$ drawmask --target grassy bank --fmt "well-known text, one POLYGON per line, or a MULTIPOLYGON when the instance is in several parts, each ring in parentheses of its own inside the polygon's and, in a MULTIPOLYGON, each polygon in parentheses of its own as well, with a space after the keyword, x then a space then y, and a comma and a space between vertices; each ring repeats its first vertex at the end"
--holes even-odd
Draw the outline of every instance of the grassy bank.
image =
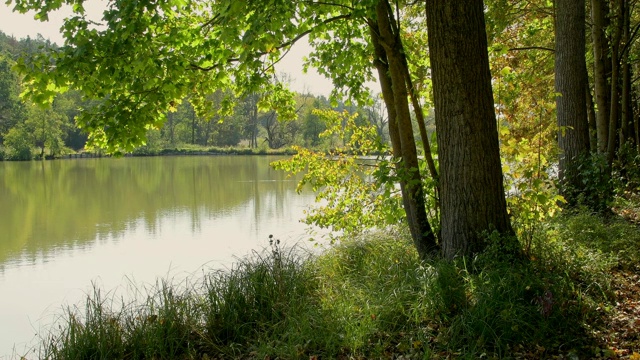
POLYGON ((292 249, 282 249, 276 244, 239 262, 229 271, 214 271, 185 285, 162 282, 132 303, 122 303, 101 295, 99 290, 87 298, 85 312, 67 311, 59 328, 42 336, 43 340, 35 356, 53 359, 219 359, 226 358, 261 359, 402 358, 406 359, 453 358, 595 358, 640 357, 640 340, 632 337, 624 341, 603 335, 611 326, 623 297, 633 293, 619 292, 620 277, 639 273, 640 233, 635 226, 621 220, 607 220, 589 215, 562 216, 540 228, 527 261, 504 258, 494 249, 474 259, 452 263, 439 260, 420 262, 409 240, 402 231, 369 234, 361 239, 345 242, 320 256, 313 257, 292 249))
POLYGON ((175 155, 292 155, 296 153, 290 148, 272 149, 264 147, 255 148, 241 147, 208 147, 193 145, 185 145, 180 147, 160 148, 141 147, 136 149, 129 155, 134 156, 152 156, 175 155))
MULTIPOLYGON (((154 148, 144 146, 136 149, 130 153, 124 154, 124 156, 156 156, 179 155, 294 155, 295 151, 290 148, 272 149, 264 147, 257 148, 239 147, 209 147, 194 145, 182 145, 184 146, 163 148, 158 147, 154 148)), ((57 159, 80 158, 92 158, 109 156, 99 152, 89 152, 83 151, 77 152, 70 149, 66 149, 56 156, 50 155, 45 156, 45 160, 57 159)), ((41 156, 36 156, 34 152, 26 154, 20 157, 5 156, 5 150, 0 145, 0 161, 27 161, 35 159, 41 160, 41 156)))

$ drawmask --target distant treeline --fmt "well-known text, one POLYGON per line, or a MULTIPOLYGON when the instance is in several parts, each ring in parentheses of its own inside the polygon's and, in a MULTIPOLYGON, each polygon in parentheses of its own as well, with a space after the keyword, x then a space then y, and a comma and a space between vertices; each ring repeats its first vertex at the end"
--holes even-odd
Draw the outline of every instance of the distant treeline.
MULTIPOLYGON (((162 149, 179 149, 186 152, 190 149, 217 148, 252 149, 243 153, 263 153, 286 149, 293 145, 321 149, 339 146, 345 139, 327 138, 319 136, 327 127, 327 123, 312 110, 329 108, 359 114, 358 121, 362 124, 373 124, 384 141, 389 138, 385 132, 387 119, 379 97, 372 99, 371 105, 360 108, 339 103, 332 105, 326 97, 296 93, 297 116, 294 120, 280 121, 275 111, 260 111, 258 105, 262 94, 256 93, 236 99, 233 113, 225 116, 214 110, 222 108, 226 93, 220 90, 208 95, 209 105, 212 110, 210 116, 199 116, 187 97, 166 115, 166 119, 161 129, 148 129, 146 145, 133 151, 139 154, 163 154, 162 149)), ((22 100, 20 94, 25 86, 19 74, 14 70, 14 66, 22 56, 57 48, 55 44, 41 37, 17 39, 0 32, 0 160, 27 160, 37 158, 55 158, 84 151, 88 135, 76 126, 75 117, 83 109, 89 109, 101 101, 88 99, 79 91, 71 90, 57 96, 50 108, 42 108, 22 100)))

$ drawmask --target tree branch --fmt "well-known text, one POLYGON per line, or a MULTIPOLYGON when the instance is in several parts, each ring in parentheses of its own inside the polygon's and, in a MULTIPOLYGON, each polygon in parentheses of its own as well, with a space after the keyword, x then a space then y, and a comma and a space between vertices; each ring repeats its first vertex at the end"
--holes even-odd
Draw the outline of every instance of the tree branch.
MULTIPOLYGON (((352 14, 350 13, 333 17, 325 20, 320 23, 314 27, 299 34, 290 40, 283 43, 275 47, 274 49, 280 50, 284 48, 289 47, 293 45, 298 41, 309 34, 313 32, 317 27, 322 25, 326 25, 335 21, 352 18, 352 14)), ((196 64, 190 64, 191 69, 195 70, 204 71, 210 71, 217 68, 222 64, 217 64, 207 67, 202 67, 196 64)), ((227 59, 227 64, 240 61, 238 57, 227 59)), ((263 51, 255 54, 255 57, 260 57, 268 54, 268 52, 263 51)), ((278 62, 283 58, 281 57, 277 62, 278 62)))
POLYGON ((520 47, 510 48, 507 50, 512 51, 517 51, 536 50, 543 50, 553 52, 555 52, 555 49, 539 46, 532 46, 528 47, 520 47))

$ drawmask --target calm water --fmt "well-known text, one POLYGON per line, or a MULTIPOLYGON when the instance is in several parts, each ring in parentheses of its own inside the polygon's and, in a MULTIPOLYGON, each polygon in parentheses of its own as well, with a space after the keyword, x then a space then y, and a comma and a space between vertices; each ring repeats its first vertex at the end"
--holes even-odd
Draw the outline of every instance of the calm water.
POLYGON ((305 208, 313 202, 313 193, 295 193, 296 182, 283 173, 270 168, 269 163, 278 158, 251 156, 197 157, 176 157, 62 160, 39 162, 0 162, 0 358, 10 358, 11 353, 23 354, 25 347, 33 344, 35 334, 54 321, 64 304, 79 304, 93 284, 105 290, 123 287, 132 280, 139 284, 154 283, 157 277, 181 278, 203 269, 229 266, 234 258, 265 247, 270 233, 288 243, 305 240, 306 225, 299 223, 305 208))

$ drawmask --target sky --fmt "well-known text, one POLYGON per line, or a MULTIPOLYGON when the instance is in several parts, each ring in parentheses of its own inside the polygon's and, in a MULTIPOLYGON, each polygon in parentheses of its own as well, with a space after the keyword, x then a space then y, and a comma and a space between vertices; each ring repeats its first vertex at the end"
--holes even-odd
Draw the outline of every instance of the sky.
MULTIPOLYGON (((19 39, 29 36, 34 38, 39 34, 55 43, 62 44, 63 40, 59 30, 62 25, 64 18, 71 14, 69 6, 51 14, 48 22, 41 22, 34 19, 34 13, 21 14, 16 12, 12 12, 12 6, 5 5, 5 0, 0 0, 0 30, 19 39)), ((309 53, 310 47, 306 41, 299 41, 276 68, 280 72, 284 72, 290 75, 292 79, 291 88, 296 91, 328 96, 332 88, 332 82, 312 69, 305 75, 302 70, 302 58, 309 53)), ((100 19, 106 2, 95 0, 86 0, 85 9, 91 18, 100 19)))

